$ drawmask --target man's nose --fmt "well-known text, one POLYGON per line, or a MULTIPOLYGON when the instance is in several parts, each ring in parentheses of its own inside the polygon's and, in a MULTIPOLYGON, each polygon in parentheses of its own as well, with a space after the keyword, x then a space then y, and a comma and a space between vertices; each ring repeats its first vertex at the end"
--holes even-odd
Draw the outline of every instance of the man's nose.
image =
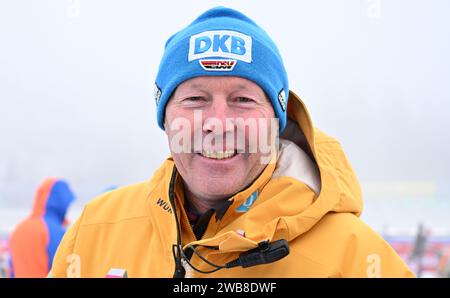
POLYGON ((210 132, 216 129, 215 126, 221 123, 223 132, 230 129, 230 124, 231 122, 226 120, 233 118, 232 112, 230 108, 227 103, 226 98, 221 97, 214 98, 212 102, 207 109, 203 110, 204 115, 203 122, 203 132, 210 132), (230 122, 228 125, 227 126, 227 122, 230 122))

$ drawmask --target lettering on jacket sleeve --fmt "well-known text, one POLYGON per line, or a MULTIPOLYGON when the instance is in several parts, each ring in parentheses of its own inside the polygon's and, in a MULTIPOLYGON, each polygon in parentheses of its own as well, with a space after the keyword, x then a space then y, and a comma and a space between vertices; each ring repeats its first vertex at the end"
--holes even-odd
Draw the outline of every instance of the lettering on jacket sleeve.
POLYGON ((172 210, 169 204, 169 203, 164 200, 160 198, 159 197, 156 203, 158 205, 163 208, 163 210, 167 211, 168 213, 172 214, 172 210))

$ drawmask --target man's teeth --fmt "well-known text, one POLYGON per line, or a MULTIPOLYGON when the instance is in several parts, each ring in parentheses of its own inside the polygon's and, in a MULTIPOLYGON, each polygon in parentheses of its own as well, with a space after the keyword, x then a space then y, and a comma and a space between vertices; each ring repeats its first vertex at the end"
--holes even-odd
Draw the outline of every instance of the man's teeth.
POLYGON ((235 155, 236 154, 234 150, 232 151, 219 152, 213 151, 202 151, 202 156, 209 158, 216 159, 222 159, 229 158, 235 155))

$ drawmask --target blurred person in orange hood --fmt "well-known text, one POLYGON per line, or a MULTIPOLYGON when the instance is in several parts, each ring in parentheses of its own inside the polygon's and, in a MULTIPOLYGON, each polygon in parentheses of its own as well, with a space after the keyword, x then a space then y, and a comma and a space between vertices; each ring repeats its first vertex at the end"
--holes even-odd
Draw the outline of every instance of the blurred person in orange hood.
POLYGON ((10 237, 10 250, 14 277, 46 277, 52 265, 53 258, 57 248, 66 230, 67 222, 65 218, 69 206, 75 199, 74 194, 66 181, 58 179, 51 178, 45 180, 38 189, 31 214, 24 220, 17 225, 10 237))

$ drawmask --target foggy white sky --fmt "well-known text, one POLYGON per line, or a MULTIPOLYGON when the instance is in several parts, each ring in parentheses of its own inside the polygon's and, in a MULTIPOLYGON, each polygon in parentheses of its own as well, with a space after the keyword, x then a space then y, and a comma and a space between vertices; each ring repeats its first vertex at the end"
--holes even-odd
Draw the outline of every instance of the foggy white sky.
POLYGON ((112 1, 108 0, 50 1, 0 1, 0 206, 29 206, 37 186, 45 176, 61 176, 67 178, 78 195, 78 204, 85 203, 110 185, 123 185, 148 179, 169 153, 165 136, 156 123, 153 84, 165 41, 172 34, 185 26, 206 9, 220 4, 241 10, 269 32, 281 50, 289 76, 290 85, 306 102, 316 126, 339 139, 362 182, 385 181, 423 181, 435 185, 439 195, 449 194, 450 162, 449 112, 450 108, 450 1, 373 0, 317 1, 169 1, 112 1), (75 6, 79 3, 79 16, 75 6))

